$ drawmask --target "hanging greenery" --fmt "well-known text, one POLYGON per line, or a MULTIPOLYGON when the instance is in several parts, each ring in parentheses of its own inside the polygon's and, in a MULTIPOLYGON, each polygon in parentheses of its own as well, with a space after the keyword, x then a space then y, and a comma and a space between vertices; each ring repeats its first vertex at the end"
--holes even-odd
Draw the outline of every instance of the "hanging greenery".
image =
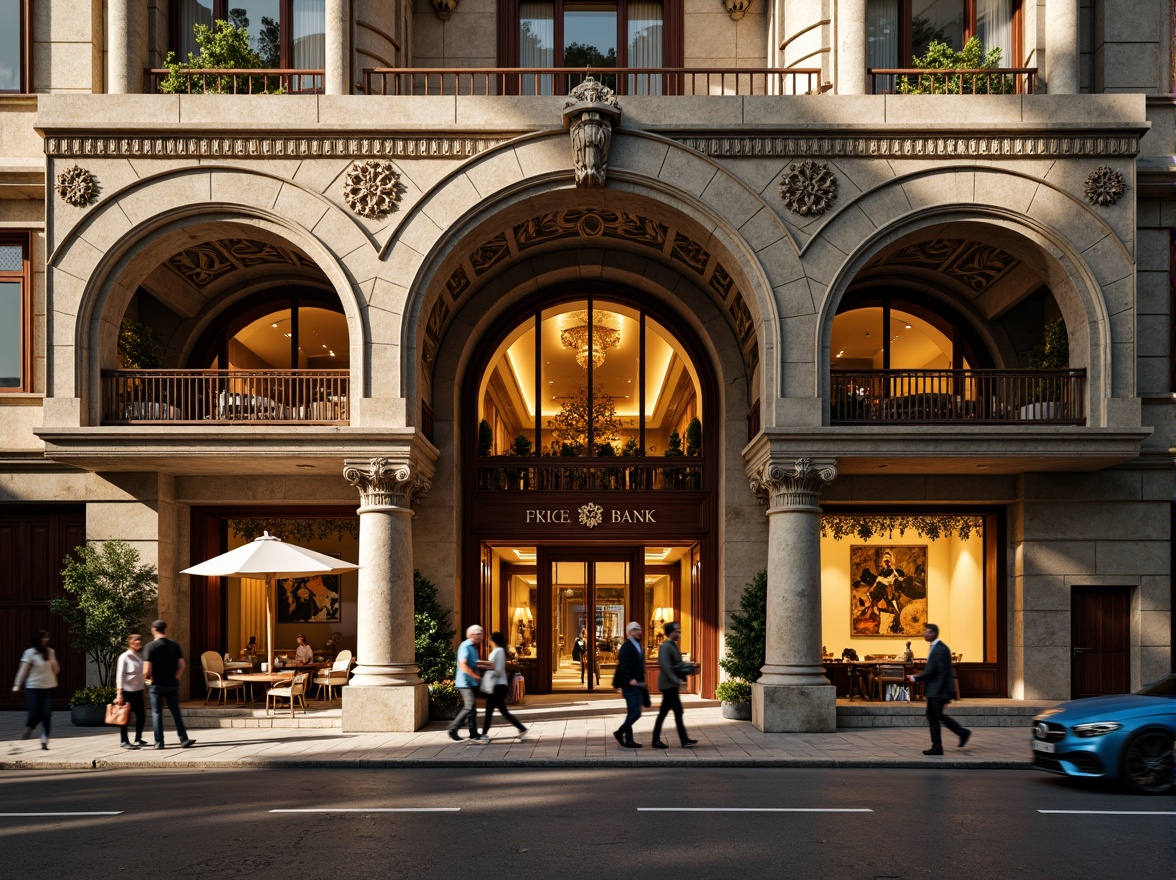
POLYGON ((306 543, 317 540, 343 540, 344 536, 358 540, 359 532, 358 518, 309 518, 287 519, 235 518, 229 520, 229 529, 244 540, 253 540, 266 532, 285 541, 293 543, 306 543))
POLYGON ((836 541, 848 537, 855 537, 865 540, 880 536, 893 538, 896 531, 901 539, 909 529, 921 537, 933 540, 954 535, 966 541, 973 535, 983 536, 983 516, 951 515, 847 515, 827 514, 820 517, 821 537, 832 536, 836 541))

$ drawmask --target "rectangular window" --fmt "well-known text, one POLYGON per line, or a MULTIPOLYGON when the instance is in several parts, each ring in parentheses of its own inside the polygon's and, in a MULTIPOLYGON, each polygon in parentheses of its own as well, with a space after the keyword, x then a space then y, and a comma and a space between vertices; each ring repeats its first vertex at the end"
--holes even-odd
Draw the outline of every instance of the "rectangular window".
POLYGON ((30 91, 30 79, 28 67, 28 48, 29 0, 0 0, 0 93, 26 93, 30 91))
POLYGON ((322 69, 325 64, 325 0, 172 0, 172 46, 180 59, 185 60, 189 54, 200 55, 194 36, 194 26, 198 24, 212 27, 215 21, 227 21, 235 27, 247 29, 251 48, 261 56, 263 67, 276 69, 313 70, 322 69))
MULTIPOLYGON (((998 47, 1001 51, 1000 67, 1015 67, 1019 65, 1019 25, 1021 0, 867 0, 867 68, 909 68, 913 58, 924 56, 932 42, 945 43, 958 52, 971 37, 979 37, 985 52, 998 47)), ((879 81, 879 91, 886 84, 879 81)))
POLYGON ((30 321, 28 247, 27 237, 15 238, 10 236, 0 238, 0 392, 22 392, 30 390, 29 362, 30 358, 30 321))

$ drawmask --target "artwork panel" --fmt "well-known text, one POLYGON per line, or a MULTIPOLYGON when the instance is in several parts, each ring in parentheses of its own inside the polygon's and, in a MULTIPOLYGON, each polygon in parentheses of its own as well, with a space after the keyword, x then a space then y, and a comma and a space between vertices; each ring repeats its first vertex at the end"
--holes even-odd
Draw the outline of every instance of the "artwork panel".
POLYGON ((338 575, 322 575, 318 576, 277 579, 277 622, 281 624, 338 623, 341 619, 341 601, 338 575))
POLYGON ((921 635, 928 616, 927 569, 927 545, 850 545, 850 633, 852 637, 871 637, 896 638, 921 635))

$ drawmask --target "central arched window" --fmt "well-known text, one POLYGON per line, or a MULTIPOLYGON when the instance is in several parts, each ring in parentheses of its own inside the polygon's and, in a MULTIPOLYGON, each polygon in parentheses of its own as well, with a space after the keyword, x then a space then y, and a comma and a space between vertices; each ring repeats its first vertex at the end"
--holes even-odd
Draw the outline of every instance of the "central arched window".
POLYGON ((336 297, 324 292, 311 289, 292 291, 269 291, 256 295, 226 314, 214 329, 205 335, 192 366, 200 368, 239 370, 284 370, 311 369, 340 370, 349 368, 349 341, 346 319, 336 297))
POLYGON ((617 301, 589 297, 537 310, 506 335, 481 375, 477 401, 478 456, 616 457, 697 456, 702 455, 702 397, 698 373, 684 346, 665 326, 643 310, 617 301))

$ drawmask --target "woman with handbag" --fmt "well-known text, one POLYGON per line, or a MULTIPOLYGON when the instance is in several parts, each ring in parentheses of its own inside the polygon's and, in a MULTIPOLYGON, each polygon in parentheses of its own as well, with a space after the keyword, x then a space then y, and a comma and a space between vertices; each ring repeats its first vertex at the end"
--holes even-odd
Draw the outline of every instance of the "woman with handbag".
POLYGON ((491 725, 493 713, 496 707, 505 720, 517 727, 519 737, 525 736, 527 729, 506 709, 506 699, 509 688, 506 669, 505 640, 502 632, 496 631, 489 637, 494 648, 486 661, 488 667, 480 683, 480 689, 487 694, 484 724, 481 733, 482 737, 486 737, 491 725))
POLYGON ((41 727, 41 748, 47 751, 51 728, 52 698, 53 690, 57 685, 57 678, 60 668, 53 649, 48 647, 50 636, 49 631, 41 630, 36 633, 29 648, 22 655, 13 688, 14 693, 19 692, 23 685, 26 695, 27 714, 26 727, 20 739, 28 739, 39 723, 41 727))
POLYGON ((117 695, 115 703, 112 707, 115 717, 112 723, 120 723, 120 745, 123 749, 136 750, 145 745, 142 736, 145 720, 145 701, 144 659, 140 653, 143 641, 141 634, 133 634, 128 637, 128 650, 119 656, 116 667, 117 695), (135 716, 135 741, 131 742, 128 735, 129 714, 132 710, 135 716))

